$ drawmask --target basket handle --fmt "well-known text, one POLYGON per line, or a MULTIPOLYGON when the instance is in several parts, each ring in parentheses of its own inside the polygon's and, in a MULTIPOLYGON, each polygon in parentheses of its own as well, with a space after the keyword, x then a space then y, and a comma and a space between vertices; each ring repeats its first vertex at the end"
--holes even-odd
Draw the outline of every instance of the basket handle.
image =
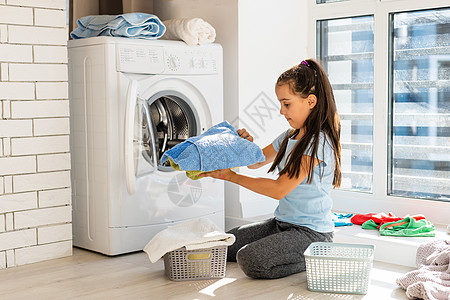
POLYGON ((209 260, 211 257, 211 251, 207 251, 209 252, 194 252, 186 254, 186 260, 189 261, 190 261, 209 260))

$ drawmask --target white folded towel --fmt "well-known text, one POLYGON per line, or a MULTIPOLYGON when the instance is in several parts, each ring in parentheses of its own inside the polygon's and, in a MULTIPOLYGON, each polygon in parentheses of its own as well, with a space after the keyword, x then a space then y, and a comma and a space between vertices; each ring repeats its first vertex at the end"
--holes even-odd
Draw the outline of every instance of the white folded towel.
POLYGON ((235 236, 232 234, 225 233, 219 229, 216 225, 209 220, 204 218, 200 218, 171 226, 155 235, 151 241, 145 246, 144 250, 148 255, 151 262, 153 263, 157 261, 166 253, 185 246, 187 250, 204 249, 219 246, 227 246, 232 245, 235 241, 235 236))
POLYGON ((166 27, 166 31, 162 38, 168 40, 182 40, 190 46, 201 45, 201 44, 212 43, 215 41, 216 33, 215 29, 207 22, 200 18, 184 18, 180 19, 173 19, 164 21, 163 23, 166 27))

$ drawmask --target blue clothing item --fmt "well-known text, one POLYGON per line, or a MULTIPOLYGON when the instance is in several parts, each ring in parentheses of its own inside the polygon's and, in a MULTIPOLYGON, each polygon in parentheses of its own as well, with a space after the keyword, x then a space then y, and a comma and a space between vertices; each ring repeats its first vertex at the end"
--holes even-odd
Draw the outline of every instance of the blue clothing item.
MULTIPOLYGON (((330 196, 330 192, 333 186, 332 184, 334 176, 335 163, 334 156, 334 151, 328 139, 324 133, 321 133, 319 137, 318 158, 321 162, 313 169, 314 174, 311 184, 307 184, 307 177, 290 193, 280 200, 274 214, 276 219, 282 221, 297 225, 304 226, 321 233, 332 232, 334 228, 333 215, 331 211, 332 205, 332 200, 330 196), (319 164, 323 173, 323 177, 320 179, 319 164)), ((283 169, 286 163, 286 159, 295 146, 298 140, 290 138, 287 147, 286 152, 278 167, 279 172, 283 169)), ((292 130, 288 130, 277 137, 272 144, 275 150, 278 152, 282 142, 287 135, 292 130)), ((308 146, 305 155, 311 155, 311 150, 308 146)))
POLYGON ((339 213, 341 214, 336 213, 333 213, 333 219, 334 225, 335 227, 346 226, 352 226, 353 224, 350 220, 350 218, 354 215, 350 213, 349 214, 345 214, 339 213))
POLYGON ((183 142, 178 144, 169 150, 165 152, 161 158, 160 163, 163 164, 169 158, 179 166, 181 170, 188 171, 196 170, 206 172, 220 169, 224 169, 251 165, 265 160, 262 150, 254 143, 240 137, 235 128, 226 121, 224 121, 212 127, 202 134, 198 136, 192 137, 183 142))
POLYGON ((127 13, 129 14, 115 15, 92 15, 83 17, 77 20, 78 27, 69 34, 74 39, 98 36, 104 36, 127 37, 147 39, 156 39, 160 37, 165 33, 166 27, 157 16, 151 14, 141 13, 127 13))

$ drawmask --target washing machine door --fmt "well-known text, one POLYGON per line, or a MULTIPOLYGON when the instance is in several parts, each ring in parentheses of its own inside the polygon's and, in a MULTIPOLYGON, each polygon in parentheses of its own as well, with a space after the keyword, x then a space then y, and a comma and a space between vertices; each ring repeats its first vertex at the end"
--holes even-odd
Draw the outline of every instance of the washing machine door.
POLYGON ((138 97, 138 82, 135 80, 131 80, 128 87, 127 93, 125 119, 124 148, 125 179, 127 190, 130 195, 135 193, 136 189, 136 178, 138 178, 153 173, 157 168, 158 160, 155 139, 154 123, 151 115, 145 100, 138 97))

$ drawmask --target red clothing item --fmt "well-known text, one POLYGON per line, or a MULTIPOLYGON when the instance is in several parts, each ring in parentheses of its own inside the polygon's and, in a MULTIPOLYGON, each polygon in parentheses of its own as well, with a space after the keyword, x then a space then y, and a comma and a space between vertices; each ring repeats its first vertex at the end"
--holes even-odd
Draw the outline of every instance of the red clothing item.
POLYGON ((355 214, 350 220, 353 224, 357 225, 361 225, 365 222, 369 220, 373 220, 373 221, 380 226, 377 227, 379 227, 383 224, 390 222, 395 222, 403 219, 407 217, 409 217, 413 218, 417 221, 422 219, 426 219, 424 215, 415 215, 411 216, 407 215, 403 217, 397 217, 391 213, 386 214, 382 212, 382 213, 357 214, 355 214))

